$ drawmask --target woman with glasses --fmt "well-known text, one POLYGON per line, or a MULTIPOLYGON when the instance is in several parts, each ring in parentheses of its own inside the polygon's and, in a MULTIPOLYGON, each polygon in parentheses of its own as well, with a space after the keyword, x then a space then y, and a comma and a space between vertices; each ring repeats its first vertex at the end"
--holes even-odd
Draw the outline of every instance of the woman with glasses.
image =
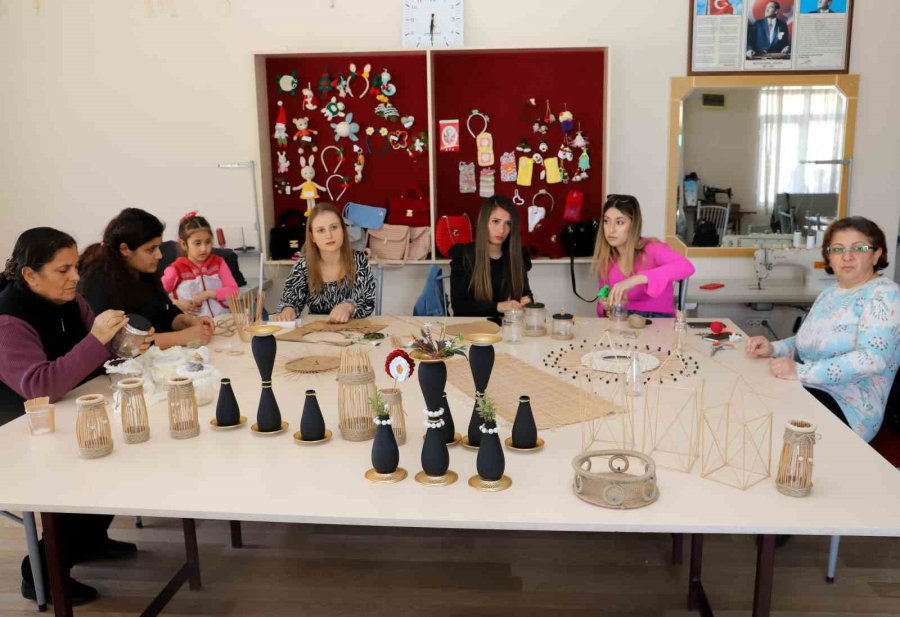
MULTIPOLYGON (((629 314, 635 313, 647 317, 671 317, 675 314, 673 282, 688 278, 696 271, 690 261, 670 248, 667 244, 641 235, 642 221, 639 203, 635 197, 627 195, 609 195, 602 209, 602 231, 598 233, 593 256, 592 271, 599 279, 599 287, 609 285, 611 289, 606 302, 609 306, 624 303, 629 314)), ((604 303, 597 303, 597 316, 604 316, 604 303)))
POLYGON ((836 275, 836 283, 825 289, 817 298, 796 336, 771 343, 763 337, 751 337, 746 344, 746 354, 751 357, 770 358, 771 372, 778 378, 799 380, 811 394, 866 441, 872 441, 881 426, 889 393, 900 362, 900 288, 895 282, 877 273, 888 265, 885 236, 876 224, 862 217, 848 217, 835 222, 825 231, 822 254, 827 263, 826 272, 836 275))

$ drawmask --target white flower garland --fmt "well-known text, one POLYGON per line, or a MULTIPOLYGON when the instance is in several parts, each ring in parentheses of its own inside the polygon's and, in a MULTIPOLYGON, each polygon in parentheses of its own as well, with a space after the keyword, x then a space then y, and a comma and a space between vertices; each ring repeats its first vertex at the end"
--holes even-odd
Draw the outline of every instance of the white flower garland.
POLYGON ((442 419, 435 421, 427 421, 424 423, 427 429, 437 429, 445 426, 445 421, 442 419))
POLYGON ((500 431, 498 427, 490 428, 486 428, 486 424, 479 425, 479 429, 482 433, 487 434, 496 434, 500 431))
POLYGON ((381 420, 380 416, 375 416, 374 419, 374 423, 377 425, 392 425, 393 423, 393 419, 389 417, 385 419, 381 420))
POLYGON ((439 410, 435 411, 430 411, 427 409, 423 410, 426 415, 431 418, 437 418, 443 415, 444 411, 444 409, 442 406, 439 410))

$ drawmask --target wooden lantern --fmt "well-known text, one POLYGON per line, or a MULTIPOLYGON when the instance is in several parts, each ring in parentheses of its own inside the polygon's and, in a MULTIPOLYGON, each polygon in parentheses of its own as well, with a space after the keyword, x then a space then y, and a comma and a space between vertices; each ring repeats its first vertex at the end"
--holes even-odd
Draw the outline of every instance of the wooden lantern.
POLYGON ((797 497, 808 496, 812 488, 813 462, 813 450, 817 438, 815 425, 805 420, 792 420, 787 423, 783 439, 784 442, 777 472, 776 485, 778 491, 785 495, 797 497))
POLYGON ((373 439, 375 435, 375 427, 372 410, 369 401, 376 394, 375 377, 368 351, 355 347, 349 347, 342 351, 337 380, 339 384, 338 391, 339 429, 343 438, 350 441, 362 441, 373 439))
POLYGON ((76 424, 76 433, 80 456, 90 459, 102 457, 112 452, 113 444, 112 433, 107 411, 105 398, 99 394, 89 394, 76 398, 77 417, 76 424))
POLYGON ((184 377, 175 377, 168 380, 168 404, 170 435, 176 439, 185 439, 197 436, 200 431, 197 404, 192 379, 184 377))

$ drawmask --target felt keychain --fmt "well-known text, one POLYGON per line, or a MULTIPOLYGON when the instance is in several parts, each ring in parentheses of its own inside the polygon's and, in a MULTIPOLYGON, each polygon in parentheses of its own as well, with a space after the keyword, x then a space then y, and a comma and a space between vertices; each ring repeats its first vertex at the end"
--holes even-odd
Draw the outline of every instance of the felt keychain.
POLYGON ((338 174, 331 174, 326 181, 326 188, 330 201, 337 203, 347 190, 349 186, 349 180, 346 176, 342 176, 338 174), (331 181, 336 178, 340 181, 338 185, 341 189, 340 193, 335 198, 330 185, 331 181))
POLYGON ((292 122, 295 126, 297 130, 295 132, 292 139, 295 141, 300 140, 307 144, 312 142, 312 136, 319 134, 316 130, 309 128, 309 117, 302 117, 300 118, 292 118, 292 122))
POLYGON ((585 172, 591 168, 589 155, 587 147, 584 147, 579 157, 578 162, 578 169, 583 172, 585 172))
POLYGON ((274 128, 273 138, 274 138, 279 146, 286 146, 288 141, 288 136, 286 126, 286 114, 283 102, 277 100, 278 112, 274 128))
POLYGON ((459 119, 439 120, 440 146, 440 152, 455 152, 459 151, 459 119))
POLYGON ((479 182, 479 197, 486 198, 492 197, 495 193, 495 170, 486 168, 481 170, 479 182))
POLYGON ((291 195, 291 186, 289 182, 285 179, 279 179, 275 181, 275 186, 276 192, 280 195, 291 195))
POLYGON ((516 151, 524 153, 531 153, 532 149, 527 140, 528 139, 523 137, 519 143, 516 147, 516 151))
POLYGON ((396 122, 400 120, 400 115, 399 111, 395 106, 388 102, 389 103, 380 103, 375 107, 374 112, 376 115, 390 122, 396 122))
POLYGON ((550 212, 552 212, 555 206, 555 201, 552 195, 544 189, 540 189, 532 198, 532 204, 528 209, 528 224, 529 232, 533 232, 538 223, 545 218, 547 213, 546 208, 537 205, 537 199, 542 196, 545 196, 549 198, 551 202, 550 212))
POLYGON ((562 180, 558 159, 555 157, 545 158, 543 162, 546 173, 546 180, 548 184, 553 184, 560 183, 562 180))
POLYGON ((546 99, 545 104, 545 112, 543 118, 543 122, 547 125, 553 124, 557 119, 555 115, 551 112, 549 99, 546 99))
POLYGON ((549 146, 546 141, 541 140, 538 147, 539 152, 544 153, 545 153, 549 150, 549 146))
POLYGON ((411 129, 415 121, 415 117, 411 115, 409 116, 404 116, 400 118, 400 122, 402 126, 406 129, 411 129))
POLYGON ((289 169, 290 163, 287 158, 287 153, 283 151, 277 151, 277 155, 278 159, 277 164, 277 174, 283 174, 287 173, 289 169))
POLYGON ((520 186, 531 186, 534 162, 531 157, 521 156, 518 163, 517 178, 516 182, 520 186))
POLYGON ((314 93, 312 89, 311 85, 308 81, 307 87, 302 90, 303 98, 303 106, 305 110, 310 110, 310 111, 318 109, 317 103, 315 101, 314 97, 314 93))
POLYGON ((335 132, 335 141, 339 141, 342 138, 347 138, 354 142, 358 141, 358 137, 357 134, 360 128, 358 123, 353 122, 353 114, 352 112, 347 115, 345 119, 336 123, 331 123, 330 126, 335 132))
POLYGON ((476 193, 475 168, 475 164, 473 163, 459 162, 459 191, 461 194, 476 193))
POLYGON ((329 102, 322 107, 320 111, 324 116, 327 121, 331 121, 338 117, 344 117, 345 115, 344 108, 345 110, 345 103, 337 101, 337 97, 332 96, 329 102))
POLYGON ((568 110, 566 104, 564 104, 564 110, 560 112, 558 117, 560 124, 560 129, 565 133, 569 133, 573 130, 574 126, 574 116, 571 111, 568 110))
POLYGON ((407 131, 403 130, 395 130, 390 132, 388 140, 391 148, 397 150, 406 149, 409 144, 409 136, 407 131))
POLYGON ((354 164, 354 169, 355 173, 354 178, 354 182, 358 184, 362 182, 364 165, 365 165, 365 157, 362 149, 359 145, 353 144, 353 151, 357 156, 356 162, 354 164))
POLYGON ((407 153, 414 162, 418 162, 420 156, 428 151, 428 136, 426 132, 422 131, 413 137, 411 144, 407 147, 407 153))
POLYGON ((525 201, 524 200, 521 196, 519 192, 518 188, 514 190, 514 194, 512 198, 512 202, 516 205, 519 206, 524 205, 525 201))
POLYGON ((572 161, 574 158, 571 148, 565 144, 561 144, 557 154, 557 157, 562 161, 572 161))
POLYGON ((590 142, 584 137, 579 124, 579 128, 576 132, 576 137, 568 144, 572 147, 581 148, 585 148, 590 142))
POLYGON ((296 96, 296 90, 299 84, 297 77, 297 71, 291 71, 289 74, 276 76, 280 92, 296 96))
POLYGON ((500 182, 515 182, 517 178, 517 173, 515 155, 513 152, 504 152, 500 158, 500 182))
POLYGON ((330 145, 322 149, 319 155, 322 168, 325 174, 336 174, 345 160, 344 149, 334 145, 330 145), (326 155, 330 150, 334 150, 338 157, 335 165, 333 169, 329 170, 326 160, 326 155))
POLYGON ((383 68, 381 73, 372 78, 370 92, 375 95, 376 99, 383 103, 387 103, 389 98, 395 95, 397 90, 395 85, 391 83, 392 77, 386 68, 383 68))
POLYGON ((339 98, 345 98, 349 95, 352 97, 349 87, 349 80, 341 73, 339 73, 337 78, 332 81, 331 85, 337 90, 339 98))
POLYGON ((539 118, 533 122, 532 127, 533 133, 538 134, 545 134, 548 132, 548 128, 546 124, 539 118))

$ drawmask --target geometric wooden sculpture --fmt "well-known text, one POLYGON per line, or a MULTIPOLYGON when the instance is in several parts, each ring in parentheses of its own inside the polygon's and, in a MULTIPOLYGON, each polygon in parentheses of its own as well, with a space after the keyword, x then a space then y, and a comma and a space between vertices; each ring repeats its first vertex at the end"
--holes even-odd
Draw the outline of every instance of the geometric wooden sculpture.
POLYGON ((704 384, 703 380, 681 378, 678 382, 669 383, 652 378, 645 384, 644 399, 644 427, 642 443, 642 451, 652 457, 659 466, 690 473, 699 455, 700 411, 702 405, 704 384))
POLYGON ((604 449, 613 449, 634 450, 634 398, 626 395, 624 376, 598 372, 584 369, 578 372, 578 382, 581 392, 580 403, 582 414, 581 430, 582 434, 581 452, 599 448, 604 449))

